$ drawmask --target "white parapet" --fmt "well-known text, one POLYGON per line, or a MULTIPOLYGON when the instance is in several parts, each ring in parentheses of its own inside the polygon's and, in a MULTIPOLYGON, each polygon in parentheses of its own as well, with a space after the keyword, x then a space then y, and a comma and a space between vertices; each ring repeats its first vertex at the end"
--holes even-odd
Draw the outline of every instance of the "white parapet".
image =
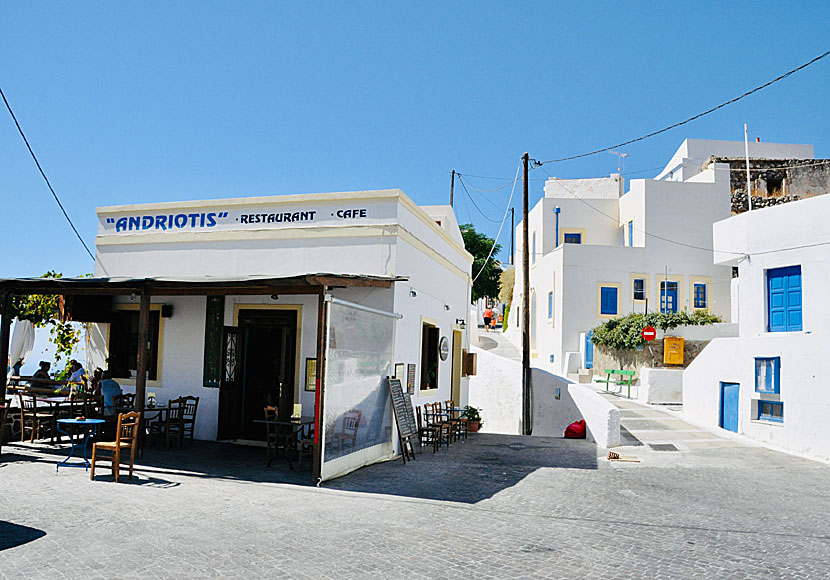
POLYGON ((682 403, 683 393, 683 369, 652 368, 644 367, 640 371, 638 394, 637 399, 649 404, 682 403))
POLYGON ((569 394, 586 422, 588 430, 588 436, 594 440, 598 446, 606 448, 620 446, 620 418, 619 409, 596 392, 590 388, 576 383, 571 383, 568 387, 569 394))

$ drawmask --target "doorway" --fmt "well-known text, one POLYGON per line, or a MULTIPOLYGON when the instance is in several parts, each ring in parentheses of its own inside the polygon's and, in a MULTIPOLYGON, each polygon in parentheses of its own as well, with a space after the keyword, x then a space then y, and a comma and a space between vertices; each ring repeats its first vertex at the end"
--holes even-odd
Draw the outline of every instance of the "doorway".
POLYGON ((282 309, 240 309, 238 313, 238 326, 225 328, 225 366, 231 365, 229 352, 235 357, 233 373, 225 372, 220 388, 218 439, 237 439, 264 441, 266 434, 265 426, 252 421, 264 418, 264 406, 277 406, 279 420, 288 420, 292 413, 295 400, 295 367, 297 343, 297 311, 282 309), (228 344, 233 344, 233 352, 229 351, 228 344))
POLYGON ((453 330, 452 352, 451 397, 456 406, 461 406, 461 389, 463 346, 463 335, 461 331, 457 330, 453 330))
POLYGON ((721 389, 719 426, 727 430, 737 433, 739 424, 739 391, 740 385, 737 383, 732 383, 720 382, 721 389))

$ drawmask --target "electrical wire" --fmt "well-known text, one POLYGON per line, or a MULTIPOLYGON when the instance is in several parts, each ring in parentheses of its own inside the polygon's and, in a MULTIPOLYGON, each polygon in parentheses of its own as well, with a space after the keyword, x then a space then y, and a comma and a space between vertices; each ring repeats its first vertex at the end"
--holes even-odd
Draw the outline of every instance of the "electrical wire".
POLYGON ((645 135, 603 148, 580 154, 539 162, 535 162, 539 166, 547 164, 573 160, 590 156, 635 143, 641 141, 668 131, 691 122, 736 102, 786 78, 795 73, 821 60, 830 55, 830 50, 807 62, 777 77, 738 96, 700 113, 686 119, 645 135))
POLYGON ((499 220, 495 220, 491 218, 484 212, 481 209, 472 197, 463 181, 459 180, 467 196, 474 206, 483 217, 489 221, 493 223, 499 223, 499 220))
POLYGON ((512 203, 513 196, 515 192, 515 186, 518 181, 522 164, 520 163, 517 167, 517 171, 513 183, 513 187, 506 207, 504 216, 499 229, 489 253, 478 273, 475 276, 472 281, 474 283, 485 269, 493 253, 498 241, 508 214, 509 214, 512 203))
POLYGON ((92 260, 95 261, 95 257, 83 239, 69 216, 55 191, 45 173, 26 137, 2 89, 0 87, 0 93, 8 111, 10 114, 31 156, 65 218, 71 227, 77 237, 92 260))
MULTIPOLYGON (((480 194, 481 199, 485 201, 495 210, 500 212, 501 210, 500 206, 493 201, 482 191, 475 188, 470 184, 462 181, 462 185, 466 188, 468 187, 474 191, 480 194)), ((497 188, 500 189, 505 189, 503 188, 497 188)), ((507 184, 508 186, 511 184, 507 184)))

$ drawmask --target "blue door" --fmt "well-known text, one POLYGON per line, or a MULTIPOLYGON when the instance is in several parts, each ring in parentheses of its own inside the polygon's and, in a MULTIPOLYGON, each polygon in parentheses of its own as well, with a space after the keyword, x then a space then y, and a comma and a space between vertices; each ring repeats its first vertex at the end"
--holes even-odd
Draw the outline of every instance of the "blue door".
POLYGON ((678 287, 677 282, 672 282, 660 281, 661 291, 661 300, 660 311, 664 313, 669 312, 677 312, 677 301, 678 287))
POLYGON ((721 403, 719 424, 722 428, 738 433, 739 404, 739 391, 740 385, 737 383, 727 383, 721 382, 721 403))
POLYGON ((586 334, 585 353, 585 369, 593 369, 593 344, 591 339, 592 335, 592 331, 590 331, 586 334))

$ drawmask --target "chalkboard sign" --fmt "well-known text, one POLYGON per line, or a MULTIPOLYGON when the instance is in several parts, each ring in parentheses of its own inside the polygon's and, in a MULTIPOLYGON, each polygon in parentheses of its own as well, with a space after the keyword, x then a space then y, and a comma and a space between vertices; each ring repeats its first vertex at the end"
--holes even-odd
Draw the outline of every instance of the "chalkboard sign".
POLYGON ((400 379, 389 377, 388 383, 399 433, 402 440, 417 436, 417 427, 409 394, 403 392, 400 379))

